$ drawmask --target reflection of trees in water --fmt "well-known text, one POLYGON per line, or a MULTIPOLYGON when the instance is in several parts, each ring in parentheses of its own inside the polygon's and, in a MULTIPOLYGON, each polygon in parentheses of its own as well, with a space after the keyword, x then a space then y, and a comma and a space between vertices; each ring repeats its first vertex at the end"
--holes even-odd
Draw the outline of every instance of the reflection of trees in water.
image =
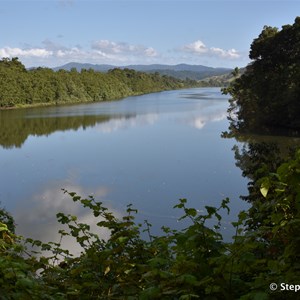
POLYGON ((248 224, 252 228, 260 226, 265 217, 267 212, 262 210, 260 206, 266 201, 261 192, 261 182, 262 178, 267 177, 276 172, 278 167, 285 161, 293 157, 296 149, 300 147, 300 139, 284 137, 244 136, 240 136, 235 139, 242 143, 233 147, 234 155, 235 153, 236 164, 242 171, 242 175, 250 179, 248 185, 248 195, 241 196, 241 199, 251 203, 251 207, 249 210, 249 215, 251 218, 248 224))
POLYGON ((55 117, 42 117, 26 118, 25 112, 23 110, 15 114, 9 111, 1 112, 0 121, 0 145, 5 148, 21 147, 26 140, 31 135, 38 135, 36 136, 48 135, 57 131, 76 130, 80 128, 92 127, 99 123, 108 121, 111 117, 107 116, 96 116, 90 115, 55 117))

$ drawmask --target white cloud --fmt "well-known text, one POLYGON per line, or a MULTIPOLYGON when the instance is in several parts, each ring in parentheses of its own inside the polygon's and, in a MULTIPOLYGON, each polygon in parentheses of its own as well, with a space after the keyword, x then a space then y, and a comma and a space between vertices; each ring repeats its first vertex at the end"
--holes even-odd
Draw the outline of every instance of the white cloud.
POLYGON ((154 57, 158 55, 158 54, 154 48, 151 47, 146 49, 145 48, 145 52, 146 56, 150 57, 154 57))
POLYGON ((208 47, 200 40, 198 40, 190 44, 184 45, 181 50, 185 52, 191 53, 197 55, 210 56, 214 56, 222 58, 226 58, 233 59, 240 58, 240 54, 235 49, 225 50, 220 48, 214 47, 208 47))
POLYGON ((189 52, 201 54, 206 53, 208 52, 208 48, 206 46, 202 41, 198 40, 193 43, 183 46, 183 50, 189 52))
POLYGON ((153 62, 153 59, 158 58, 158 53, 154 48, 141 45, 133 45, 122 42, 115 42, 107 40, 100 40, 92 43, 89 48, 84 48, 79 45, 72 47, 67 47, 58 43, 56 43, 46 38, 42 43, 42 47, 35 47, 28 45, 22 48, 18 48, 6 47, 0 48, 0 57, 19 57, 21 60, 27 67, 42 64, 57 66, 59 64, 63 64, 70 61, 98 63, 109 63, 113 64, 126 63, 143 63, 153 62))
POLYGON ((235 49, 225 50, 224 50, 220 48, 211 47, 213 48, 210 48, 211 53, 213 53, 221 57, 226 58, 239 58, 240 56, 240 55, 235 49))
POLYGON ((142 45, 132 45, 127 43, 121 42, 115 42, 107 40, 100 40, 92 43, 92 49, 108 54, 119 54, 145 56, 151 57, 156 56, 158 55, 155 49, 151 47, 146 47, 142 45))
POLYGON ((83 47, 80 45, 66 46, 46 38, 41 43, 41 45, 35 46, 24 44, 23 47, 6 47, 0 48, 0 57, 19 57, 26 67, 39 66, 58 66, 72 61, 86 63, 121 65, 134 64, 140 64, 163 63, 176 64, 182 61, 188 63, 199 61, 199 57, 202 64, 211 65, 214 60, 216 61, 222 59, 222 63, 228 62, 233 59, 241 58, 242 56, 237 50, 233 49, 226 50, 216 47, 208 47, 203 41, 199 40, 189 44, 185 45, 176 51, 175 55, 171 50, 166 54, 159 53, 153 47, 136 44, 131 44, 124 42, 117 42, 103 39, 92 42, 89 46, 83 47), (178 57, 178 52, 182 56, 178 57))
POLYGON ((92 49, 99 51, 103 53, 114 53, 112 54, 120 53, 125 47, 124 45, 118 44, 114 42, 106 40, 98 40, 100 41, 93 42, 92 45, 92 49))
POLYGON ((43 58, 48 57, 53 55, 53 52, 42 48, 37 48, 25 49, 17 48, 5 47, 0 49, 0 57, 41 57, 43 58))

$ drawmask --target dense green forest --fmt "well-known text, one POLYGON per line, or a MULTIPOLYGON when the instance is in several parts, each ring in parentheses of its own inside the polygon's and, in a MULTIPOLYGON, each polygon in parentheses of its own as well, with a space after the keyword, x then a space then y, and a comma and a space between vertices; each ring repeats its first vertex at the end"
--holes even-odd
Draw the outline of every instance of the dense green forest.
POLYGON ((197 86, 197 82, 190 80, 181 80, 166 76, 162 76, 157 73, 149 74, 128 69, 114 69, 110 70, 106 73, 97 72, 91 69, 78 72, 74 68, 70 71, 60 70, 56 72, 48 68, 39 68, 27 70, 23 64, 16 58, 9 59, 4 57, 0 62, 0 108, 39 105, 99 101, 117 99, 128 96, 187 87, 197 86))
POLYGON ((258 38, 254 39, 251 48, 249 56, 252 60, 242 75, 230 84, 231 85, 223 91, 232 95, 229 117, 231 122, 231 131, 236 132, 266 132, 273 133, 279 130, 287 130, 294 134, 300 134, 300 35, 300 17, 297 17, 293 25, 284 25, 281 30, 269 26, 265 26, 258 38))
POLYGON ((300 239, 299 235, 300 215, 300 151, 297 143, 280 147, 273 143, 261 143, 247 137, 243 132, 252 132, 261 127, 268 131, 276 127, 298 130, 299 114, 299 46, 300 18, 298 17, 293 25, 286 25, 280 30, 266 26, 259 37, 253 41, 250 54, 253 61, 239 78, 237 68, 233 74, 237 77, 224 92, 232 94, 230 111, 231 132, 243 145, 234 146, 235 158, 244 175, 249 178, 248 194, 241 197, 251 205, 247 211, 241 211, 232 224, 236 231, 231 241, 223 241, 221 226, 222 216, 230 211, 228 198, 222 200, 219 207, 205 206, 204 212, 189 207, 186 199, 181 199, 174 208, 182 210, 182 217, 178 220, 190 221, 185 229, 180 230, 164 227, 161 236, 153 236, 150 223, 138 224, 135 220, 136 210, 128 204, 127 214, 121 219, 117 219, 106 207, 91 196, 82 197, 71 191, 64 191, 72 201, 77 202, 87 209, 95 219, 99 230, 106 227, 111 235, 105 240, 97 230, 92 231, 89 224, 80 223, 76 216, 58 213, 57 218, 61 225, 59 242, 43 242, 16 236, 14 220, 4 209, 0 210, 0 300, 17 299, 139 299, 143 300, 162 299, 204 299, 208 300, 229 299, 255 300, 278 299, 298 299, 300 291, 300 239), (82 248, 80 256, 74 256, 66 249, 62 249, 61 240, 73 237, 82 248))

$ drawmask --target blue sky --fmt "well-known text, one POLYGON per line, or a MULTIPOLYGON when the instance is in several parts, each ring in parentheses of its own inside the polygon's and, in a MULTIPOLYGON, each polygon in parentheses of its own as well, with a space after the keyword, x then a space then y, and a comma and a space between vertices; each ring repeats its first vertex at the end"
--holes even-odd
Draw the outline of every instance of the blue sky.
POLYGON ((241 0, 237 1, 221 0, 199 0, 195 1, 183 0, 97 0, 38 0, 34 1, 18 0, 0 0, 0 57, 18 57, 27 67, 38 66, 55 67, 72 61, 99 64, 125 65, 132 64, 150 64, 154 63, 175 64, 181 63, 200 64, 215 67, 226 67, 245 66, 249 61, 248 56, 250 44, 260 33, 264 25, 274 26, 280 28, 285 24, 292 24, 296 16, 300 14, 300 0, 291 1, 287 0, 278 1, 241 0))

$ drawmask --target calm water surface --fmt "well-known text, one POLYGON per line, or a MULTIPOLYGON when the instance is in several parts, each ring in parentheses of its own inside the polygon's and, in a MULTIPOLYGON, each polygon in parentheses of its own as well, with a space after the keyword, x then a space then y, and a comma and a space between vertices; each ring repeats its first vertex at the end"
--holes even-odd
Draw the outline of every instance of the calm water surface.
POLYGON ((55 218, 56 213, 62 211, 79 215, 80 221, 89 221, 90 217, 87 211, 73 204, 71 200, 62 193, 61 188, 77 192, 83 196, 93 194, 97 199, 102 201, 119 216, 123 216, 127 204, 132 203, 139 211, 138 219, 141 223, 146 218, 153 224, 153 230, 156 234, 162 225, 178 227, 177 219, 182 213, 172 208, 177 203, 179 198, 187 198, 189 206, 202 210, 205 205, 218 205, 226 196, 231 199, 231 215, 224 219, 223 226, 227 229, 228 221, 235 220, 238 212, 247 206, 238 196, 246 193, 247 180, 241 176, 241 170, 235 166, 234 154, 231 150, 236 141, 220 138, 221 132, 227 129, 226 111, 228 106, 227 97, 221 94, 218 88, 200 88, 151 94, 110 102, 46 108, 26 109, 0 112, 0 200, 3 206, 15 216, 19 234, 45 240, 52 240, 58 227, 55 218))

